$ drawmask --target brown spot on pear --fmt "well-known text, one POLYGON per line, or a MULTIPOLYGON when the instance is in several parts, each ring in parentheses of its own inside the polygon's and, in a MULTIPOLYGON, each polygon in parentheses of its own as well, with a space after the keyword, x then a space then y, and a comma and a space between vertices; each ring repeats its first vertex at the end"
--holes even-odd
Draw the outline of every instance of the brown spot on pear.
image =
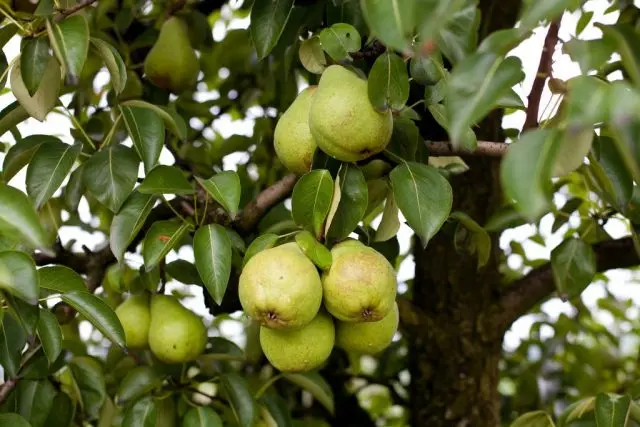
POLYGON ((134 349, 140 349, 147 348, 148 344, 148 335, 150 324, 150 316, 149 297, 145 293, 144 295, 132 295, 119 305, 115 310, 117 316, 124 329, 126 342, 127 347, 134 349))
POLYGON ((376 322, 342 322, 338 321, 336 325, 336 345, 347 351, 359 354, 378 354, 389 346, 398 328, 399 318, 398 307, 395 303, 393 308, 383 319, 376 322))

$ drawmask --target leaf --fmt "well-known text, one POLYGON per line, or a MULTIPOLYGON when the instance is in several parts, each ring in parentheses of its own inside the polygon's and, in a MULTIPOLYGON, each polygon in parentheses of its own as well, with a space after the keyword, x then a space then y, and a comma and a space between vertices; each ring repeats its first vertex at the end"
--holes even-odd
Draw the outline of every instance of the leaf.
POLYGON ((208 407, 193 407, 188 410, 184 416, 182 427, 223 427, 223 422, 219 415, 212 409, 208 407))
POLYGON ((76 160, 80 154, 82 147, 79 143, 72 145, 65 144, 60 141, 56 142, 51 141, 43 143, 34 154, 27 168, 26 181, 26 187, 28 195, 33 199, 36 208, 40 208, 45 203, 49 200, 65 179, 73 167, 76 160))
POLYGON ((550 416, 544 411, 534 411, 524 414, 516 419, 513 423, 511 423, 510 427, 556 427, 552 420, 550 416))
POLYGON ((416 13, 418 5, 416 2, 399 0, 382 1, 378 0, 362 0, 361 5, 363 14, 366 22, 373 34, 382 41, 385 45, 402 52, 408 51, 410 46, 410 38, 415 26, 416 13))
POLYGON ((26 111, 29 115, 39 121, 44 121, 48 113, 56 104, 60 90, 61 82, 61 74, 59 64, 54 57, 50 57, 46 65, 44 73, 39 86, 35 93, 31 96, 22 79, 21 68, 20 61, 16 61, 13 66, 10 73, 10 79, 12 92, 20 104, 26 111))
POLYGON ((405 105, 409 96, 409 78, 406 64, 400 57, 392 53, 385 53, 377 58, 369 74, 368 81, 368 97, 374 107, 380 111, 384 111, 388 109, 396 110, 401 110, 405 105))
POLYGON ((77 85, 83 68, 88 55, 89 41, 89 26, 86 17, 82 14, 77 14, 68 17, 57 23, 47 20, 47 30, 52 49, 59 61, 63 66, 69 82, 73 85, 77 85))
POLYGON ((339 171, 336 186, 338 186, 340 191, 340 199, 335 213, 330 223, 327 237, 336 240, 340 240, 347 237, 355 228, 364 215, 368 201, 368 193, 366 181, 362 172, 357 166, 344 162, 339 171))
POLYGON ((139 400, 126 410, 124 416, 122 423, 122 427, 153 427, 156 425, 157 411, 156 405, 153 397, 148 396, 139 400))
POLYGON ((530 221, 535 221, 549 209, 551 200, 552 191, 551 176, 558 144, 554 144, 555 132, 548 129, 538 129, 523 133, 520 139, 511 145, 501 164, 501 185, 507 196, 514 201, 517 210, 530 221))
POLYGON ((4 135, 8 131, 13 131, 18 124, 29 118, 29 114, 23 106, 16 100, 5 107, 0 113, 0 135, 4 135))
POLYGON ((37 328, 37 332, 45 354, 48 360, 50 365, 54 363, 62 351, 62 331, 55 316, 49 311, 45 309, 41 309, 39 315, 37 328))
POLYGON ((567 298, 572 298, 581 294, 584 289, 591 283, 597 271, 595 254, 591 246, 580 239, 576 238, 571 238, 563 242, 551 251, 551 264, 555 283, 559 293, 563 295, 567 298))
POLYGON ((373 242, 381 242, 386 241, 396 236, 400 227, 399 214, 399 210, 394 197, 393 192, 390 191, 387 196, 387 201, 386 201, 381 221, 376 231, 373 242))
POLYGON ((145 178, 142 182, 135 190, 143 194, 171 194, 186 195, 195 193, 193 186, 186 178, 183 172, 178 167, 163 165, 157 165, 147 173, 145 178))
POLYGON ((37 37, 24 39, 20 57, 21 68, 21 76, 29 95, 33 96, 40 84, 44 76, 46 67, 50 57, 49 48, 49 43, 45 37, 37 37))
POLYGON ((126 85, 127 77, 127 71, 123 60, 118 51, 110 44, 100 39, 95 38, 91 38, 90 42, 93 47, 101 57, 111 76, 111 84, 115 92, 119 94, 123 91, 126 85))
POLYGON ((144 366, 138 366, 130 370, 122 380, 117 392, 116 405, 125 405, 149 393, 163 384, 164 377, 161 373, 150 366, 142 365, 144 366))
POLYGON ((275 423, 279 427, 293 427, 293 422, 290 411, 288 407, 287 401, 278 395, 273 394, 263 396, 259 399, 259 403, 263 406, 262 411, 263 417, 269 416, 275 423), (263 413, 266 409, 267 414, 263 413))
POLYGON ((83 278, 77 273, 69 267, 58 265, 53 266, 46 266, 39 269, 37 271, 40 288, 48 290, 54 293, 88 292, 83 278))
POLYGON ((248 247, 243 260, 243 268, 249 260, 255 255, 261 251, 267 249, 274 247, 280 236, 271 233, 267 233, 257 237, 248 247))
POLYGON ((515 57, 509 57, 505 59, 491 52, 485 53, 476 53, 463 60, 454 68, 448 81, 446 102, 447 114, 449 121, 449 134, 454 148, 459 146, 464 132, 470 126, 476 123, 491 111, 503 94, 524 78, 521 61, 515 57))
POLYGON ((165 140, 165 125, 162 119, 154 109, 133 106, 121 105, 120 108, 125 125, 139 156, 143 161, 144 165, 146 171, 150 171, 158 162, 165 140))
POLYGON ((196 231, 193 241, 193 245, 195 264, 201 278, 207 290, 217 304, 221 304, 230 278, 232 258, 232 249, 230 240, 223 226, 216 224, 211 224, 200 228, 196 231))
POLYGON ((292 216, 295 223, 311 231, 317 236, 323 231, 323 224, 329 212, 334 189, 334 183, 328 170, 313 170, 300 178, 294 187, 292 195, 292 216))
POLYGON ((266 0, 255 2, 250 13, 250 33, 258 55, 258 60, 264 59, 276 45, 283 31, 288 20, 294 5, 294 0, 266 0))
POLYGON ((101 150, 94 154, 85 164, 83 176, 88 190, 93 196, 114 213, 118 212, 134 187, 138 174, 139 159, 131 149, 121 145, 116 145, 101 150))
POLYGON ((38 299, 39 285, 35 265, 31 257, 23 252, 13 251, 4 251, 0 253, 0 290, 5 290, 28 303, 32 305, 37 305, 38 299))
MULTIPOLYGON (((432 104, 428 106, 428 110, 439 125, 449 132, 450 128, 450 123, 445 106, 441 104, 432 104)), ((467 127, 462 134, 458 143, 458 148, 463 151, 472 152, 477 149, 477 138, 471 127, 467 127)))
POLYGON ((337 23, 328 28, 323 29, 318 35, 320 40, 321 45, 324 50, 330 57, 336 61, 351 60, 350 53, 359 51, 361 47, 361 36, 355 27, 345 23, 337 23))
POLYGON ((30 423, 23 417, 18 414, 14 413, 0 413, 0 425, 4 425, 14 427, 32 427, 30 423))
POLYGON ((622 211, 632 197, 633 189, 633 179, 629 171, 625 166, 624 161, 613 140, 610 137, 600 136, 596 141, 594 148, 598 162, 594 162, 590 164, 591 169, 593 170, 597 180, 607 194, 604 196, 618 209, 622 211))
POLYGON ((615 52, 619 52, 625 70, 628 74, 630 79, 636 86, 640 85, 640 36, 632 24, 620 23, 621 24, 611 25, 596 24, 595 26, 603 31, 604 36, 614 40, 617 48, 615 52))
POLYGON ((43 427, 49 413, 52 409, 53 399, 57 392, 49 380, 21 380, 16 388, 17 398, 17 412, 27 420, 28 420, 33 427, 43 427))
POLYGON ((61 142, 58 138, 47 135, 31 135, 22 139, 12 146, 6 153, 3 163, 3 172, 4 178, 7 182, 13 177, 25 166, 29 163, 36 152, 42 144, 50 142, 61 142))
POLYGON ((249 390, 249 386, 246 379, 236 373, 228 373, 220 376, 220 381, 222 386, 225 390, 228 396, 229 402, 237 420, 238 420, 240 427, 252 427, 258 416, 258 407, 252 394, 249 390))
POLYGON ((114 255, 119 262, 123 261, 127 247, 131 243, 143 226, 156 201, 155 197, 134 191, 129 196, 111 222, 110 233, 110 246, 114 255))
POLYGON ((300 43, 299 54, 299 58, 301 63, 306 70, 314 74, 322 74, 327 64, 326 58, 320 40, 317 35, 306 40, 304 40, 300 43))
POLYGON ((463 212, 455 211, 457 212, 452 212, 450 216, 464 226, 473 236, 475 243, 476 252, 478 257, 478 268, 481 268, 486 265, 489 260, 491 253, 491 239, 487 231, 483 228, 474 220, 470 216, 463 212))
POLYGON ((76 357, 68 364, 72 374, 70 379, 76 392, 85 413, 88 418, 93 419, 97 418, 104 403, 108 399, 107 394, 105 376, 101 364, 97 360, 90 357, 76 357))
POLYGON ((103 334, 107 338, 120 347, 125 347, 125 337, 123 328, 118 318, 112 309, 103 300, 88 292, 79 292, 76 291, 72 292, 61 294, 61 299, 75 309, 103 334))
POLYGON ((0 184, 0 234, 16 235, 25 240, 31 246, 43 249, 49 246, 49 240, 41 225, 37 214, 31 203, 25 194, 18 190, 5 184, 0 184))
POLYGON ((70 174, 68 182, 64 189, 63 194, 65 206, 70 212, 76 212, 85 190, 85 185, 83 179, 83 170, 84 164, 82 164, 70 174))
POLYGON ((168 108, 159 106, 140 100, 129 100, 120 104, 121 108, 123 106, 139 107, 152 110, 161 117, 164 122, 166 128, 182 141, 185 141, 187 137, 187 129, 186 124, 183 118, 173 110, 168 108))
POLYGON ((592 11, 581 11, 580 17, 576 25, 576 36, 579 36, 589 24, 590 23, 592 18, 593 18, 594 12, 592 11))
POLYGON ((25 332, 13 315, 9 314, 4 314, 2 323, 0 321, 0 364, 3 368, 5 378, 15 378, 19 373, 21 354, 27 340, 27 336, 25 332))
POLYGON ((231 215, 233 220, 238 212, 241 196, 241 184, 240 179, 237 173, 233 171, 223 171, 206 180, 201 179, 196 177, 198 182, 207 192, 215 200, 231 215))
POLYGON ((520 97, 515 90, 511 89, 502 94, 496 103, 496 106, 500 108, 506 108, 522 110, 526 110, 526 106, 520 97))
POLYGON ((597 427, 624 427, 627 425, 629 416, 631 401, 631 397, 628 395, 618 395, 610 393, 601 393, 596 396, 594 409, 597 427))
POLYGON ((26 303, 19 299, 14 298, 11 294, 5 294, 4 297, 8 305, 8 310, 17 320, 28 335, 35 335, 39 316, 39 307, 36 305, 31 305, 26 303))
POLYGON ((172 220, 166 220, 164 221, 157 221, 153 223, 147 232, 143 242, 142 251, 146 271, 150 271, 177 245, 188 230, 190 226, 187 224, 172 220))
POLYGON ((165 265, 165 272, 174 279, 184 284, 202 286, 204 285, 194 264, 184 260, 178 259, 165 265))
POLYGON ((295 239, 298 246, 309 259, 322 270, 327 270, 331 267, 332 259, 331 252, 326 247, 316 240, 316 239, 309 231, 303 231, 295 235, 295 239))
POLYGON ((521 18, 521 26, 527 29, 537 27, 540 21, 556 19, 554 18, 561 16, 565 9, 573 9, 580 6, 580 0, 528 0, 524 3, 521 18))
POLYGON ((449 73, 444 66, 441 54, 438 51, 433 54, 428 56, 417 56, 412 58, 409 65, 411 77, 421 84, 425 85, 433 85, 443 80, 448 79, 449 73))
MULTIPOLYGON (((434 14, 430 21, 435 22, 436 27, 441 26, 436 40, 439 48, 446 57, 454 64, 459 63, 471 53, 475 49, 477 42, 477 35, 479 20, 479 12, 474 3, 468 6, 454 12, 448 20, 447 24, 438 23, 438 19, 434 14)), ((429 29, 423 23, 421 26, 421 36, 423 40, 428 40, 427 36, 429 29)), ((458 4, 470 3, 465 0, 460 0, 458 4)), ((454 2, 438 2, 439 5, 449 3, 454 2)))
POLYGON ((420 238, 424 248, 445 222, 451 210, 453 201, 452 189, 448 181, 433 167, 413 162, 409 162, 394 168, 390 174, 391 184, 397 205, 405 217, 409 225, 420 238))
POLYGON ((321 404, 328 410, 330 414, 334 414, 335 410, 335 406, 334 397, 330 386, 318 372, 308 372, 310 373, 288 374, 283 374, 283 377, 310 393, 321 404))

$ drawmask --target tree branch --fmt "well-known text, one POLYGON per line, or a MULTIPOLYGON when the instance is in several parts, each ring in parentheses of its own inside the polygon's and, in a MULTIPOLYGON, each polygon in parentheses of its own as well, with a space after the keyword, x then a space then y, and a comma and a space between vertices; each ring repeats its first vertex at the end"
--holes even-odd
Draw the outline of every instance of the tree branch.
POLYGON ((13 379, 9 379, 3 383, 0 387, 0 405, 2 405, 11 392, 16 386, 18 382, 18 378, 11 378, 13 379))
MULTIPOLYGON (((493 320, 496 328, 502 331, 508 327, 521 316, 529 311, 544 299, 554 292, 555 286, 551 265, 549 263, 536 269, 516 281, 503 292, 499 302, 500 307, 497 318, 493 320)), ((596 255, 597 271, 602 272, 613 269, 633 267, 640 264, 640 259, 635 251, 632 239, 629 237, 616 240, 609 240, 592 245, 596 255)))
POLYGON ((509 144, 502 142, 482 141, 478 141, 477 148, 474 152, 470 152, 459 150, 455 150, 449 142, 433 141, 425 141, 430 155, 435 156, 473 156, 496 157, 502 157, 506 154, 509 144))
POLYGON ((74 13, 97 2, 97 0, 84 0, 71 7, 64 9, 60 10, 58 14, 56 15, 55 20, 57 23, 63 20, 74 13))
POLYGON ((528 99, 527 113, 523 129, 524 130, 535 128, 538 126, 538 117, 541 98, 545 85, 546 79, 552 75, 552 61, 556 46, 558 42, 558 35, 560 26, 561 18, 550 23, 549 29, 545 38, 542 51, 536 76, 533 83, 528 99))

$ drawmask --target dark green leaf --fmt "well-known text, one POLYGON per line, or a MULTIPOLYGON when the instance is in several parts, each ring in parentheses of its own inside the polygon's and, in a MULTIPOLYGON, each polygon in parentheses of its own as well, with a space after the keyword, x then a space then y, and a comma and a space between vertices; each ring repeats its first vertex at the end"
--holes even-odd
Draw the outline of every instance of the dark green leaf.
POLYGON ((223 422, 219 415, 212 409, 208 407, 194 407, 189 409, 184 416, 182 427, 223 427, 223 422))
POLYGON ((259 403, 264 406, 271 417, 278 427, 292 427, 293 423, 289 409, 286 400, 276 394, 271 394, 260 397, 259 403))
POLYGON ((60 186, 71 170, 82 149, 81 144, 68 145, 61 142, 46 142, 41 145, 33 156, 27 168, 26 181, 26 187, 28 195, 33 199, 36 208, 40 208, 55 192, 60 186))
POLYGON ((45 135, 31 135, 24 138, 11 147, 5 156, 3 164, 3 172, 4 178, 7 182, 13 177, 25 166, 29 163, 36 152, 42 144, 51 142, 55 143, 60 141, 59 139, 53 136, 45 135))
POLYGON ((121 93, 126 86, 127 76, 127 71, 123 60, 118 51, 110 44, 100 39, 92 38, 90 41, 93 47, 102 58, 106 67, 109 71, 111 78, 111 84, 116 93, 121 93))
POLYGON ((8 304, 8 311, 15 317, 27 334, 31 336, 36 334, 36 329, 39 317, 40 308, 36 305, 31 305, 24 302, 20 299, 15 298, 9 294, 4 294, 5 300, 8 304))
POLYGON ((65 205, 71 212, 76 212, 85 190, 85 185, 83 179, 83 165, 81 165, 70 174, 67 184, 64 189, 63 194, 65 205))
POLYGON ((167 220, 165 221, 157 221, 150 227, 143 241, 142 252, 146 271, 150 271, 177 245, 188 230, 190 226, 175 220, 167 220))
POLYGON ((340 240, 347 237, 356 227, 364 215, 368 201, 368 193, 366 181, 362 172, 357 166, 347 163, 343 163, 338 173, 336 184, 340 191, 340 197, 337 208, 329 225, 329 229, 326 237, 336 240, 340 240))
POLYGON ((16 388, 17 398, 17 412, 27 420, 34 427, 46 427, 45 422, 49 413, 52 408, 53 400, 57 392, 51 383, 47 380, 21 380, 16 388))
MULTIPOLYGON (((458 143, 459 149, 463 151, 472 152, 476 150, 477 146, 477 139, 475 134, 471 128, 470 126, 463 130, 458 143)), ((450 123, 445 106, 441 104, 432 104, 428 106, 428 110, 441 127, 450 132, 450 123)))
POLYGON ((211 224, 198 229, 194 236, 193 245, 195 264, 201 278, 209 293, 217 304, 220 305, 225 293, 231 272, 232 250, 231 243, 225 230, 221 225, 215 224, 211 224))
POLYGON ((248 247, 243 260, 243 267, 249 260, 249 259, 261 251, 267 249, 274 247, 280 236, 271 233, 267 233, 260 236, 255 239, 248 247))
POLYGON ((402 58, 392 53, 385 53, 377 58, 370 72, 368 79, 368 96, 371 103, 378 110, 383 111, 388 109, 397 110, 401 110, 405 105, 409 96, 409 78, 406 65, 402 58))
POLYGON ((14 413, 0 413, 0 425, 14 427, 32 427, 30 423, 23 417, 18 414, 14 413))
POLYGON ((187 136, 187 128, 184 119, 173 109, 156 105, 140 100, 130 100, 120 104, 121 106, 128 107, 128 106, 135 107, 139 107, 152 110, 164 120, 165 127, 181 140, 186 140, 187 136))
POLYGON ((126 128, 134 144, 134 146, 139 156, 143 161, 145 169, 148 173, 157 163, 165 140, 165 125, 162 118, 152 109, 142 107, 122 105, 120 107, 126 128))
POLYGON ((316 236, 320 235, 323 230, 323 224, 329 213, 334 189, 334 183, 328 170, 314 170, 304 175, 296 184, 293 190, 292 197, 292 216, 297 225, 301 226, 313 232, 316 236))
POLYGON ((74 308, 82 315, 107 338, 120 347, 125 347, 125 337, 123 328, 118 318, 112 309, 103 301, 94 295, 87 292, 81 292, 75 291, 62 294, 61 296, 62 300, 74 308))
POLYGON ((615 41, 617 47, 616 51, 619 52, 625 70, 628 74, 630 79, 636 86, 640 85, 640 36, 634 26, 622 23, 610 26, 601 24, 595 24, 599 28, 604 32, 605 37, 609 37, 615 41))
MULTIPOLYGON (((476 45, 476 34, 479 22, 479 13, 474 3, 469 6, 455 12, 440 31, 436 39, 438 46, 443 53, 452 63, 456 64, 460 62, 472 52, 476 45)), ((421 24, 421 35, 423 40, 427 40, 425 32, 426 26, 421 24)), ((442 25, 442 20, 439 24, 437 17, 433 16, 431 20, 437 26, 442 25)), ((453 2, 436 2, 439 4, 454 3, 453 2)), ((462 4, 469 2, 462 0, 462 4)))
POLYGON ((603 189, 609 190, 610 194, 608 194, 609 198, 618 209, 623 210, 631 198, 633 190, 633 179, 625 165, 613 140, 610 137, 600 136, 594 149, 598 163, 602 168, 603 176, 598 178, 609 181, 608 185, 603 185, 603 189))
POLYGON ((384 152, 388 157, 399 162, 415 160, 418 144, 422 143, 419 131, 415 123, 410 119, 403 117, 394 117, 394 126, 391 139, 384 152))
POLYGON ((161 165, 157 165, 148 172, 144 180, 135 190, 143 194, 174 194, 185 195, 192 194, 196 191, 193 186, 187 179, 181 169, 173 166, 161 165))
POLYGON ((154 369, 150 366, 138 366, 129 371, 120 384, 117 393, 116 403, 119 405, 125 405, 143 396, 162 385, 164 378, 162 374, 154 369))
POLYGON ((56 293, 83 292, 88 292, 83 278, 72 269, 65 266, 58 265, 54 266, 45 266, 37 270, 40 287, 56 293))
POLYGON ((20 102, 16 100, 8 105, 0 111, 0 135, 4 135, 8 131, 14 132, 17 128, 15 126, 29 118, 29 114, 26 109, 22 106, 20 102))
POLYGON ((126 410, 121 427, 153 427, 156 425, 157 413, 158 412, 153 397, 148 396, 139 400, 126 410))
POLYGON ((410 64, 410 69, 411 77, 418 82, 424 85, 432 85, 448 78, 449 74, 443 65, 442 56, 437 52, 428 56, 417 56, 411 59, 410 64))
POLYGON ((596 272, 596 259, 592 247, 580 239, 573 238, 565 241, 555 248, 551 253, 551 265, 556 286, 559 292, 569 298, 577 296, 590 284, 596 272))
POLYGON ((414 30, 418 3, 412 1, 394 0, 389 1, 369 0, 362 0, 361 5, 364 17, 373 34, 389 47, 403 52, 408 50, 410 46, 410 36, 414 30))
POLYGON ((595 405, 595 411, 596 423, 598 427, 623 427, 627 426, 628 418, 630 409, 631 399, 629 395, 619 395, 608 393, 601 393, 596 396, 595 405))
POLYGON ((259 60, 264 59, 276 45, 284 29, 293 8, 294 0, 267 0, 263 1, 255 2, 252 8, 250 17, 251 21, 250 29, 251 37, 256 48, 259 60))
POLYGON ((126 250, 128 246, 138 233, 144 224, 155 203, 155 197, 134 191, 130 195, 124 203, 119 211, 112 220, 110 232, 110 246, 113 253, 120 263, 123 261, 126 250))
POLYGON ((240 427, 253 427, 258 415, 258 406, 249 389, 249 386, 245 378, 236 373, 228 373, 221 376, 220 380, 223 388, 228 396, 229 401, 240 427))
POLYGON ((75 404, 65 392, 59 392, 54 398, 52 407, 55 409, 50 411, 44 425, 48 427, 71 427, 75 414, 75 404))
POLYGON ((29 94, 32 97, 37 90, 44 75, 47 64, 50 56, 48 40, 44 37, 31 38, 24 39, 20 57, 21 65, 21 71, 22 79, 29 94))
POLYGON ((581 11, 581 14, 579 19, 576 25, 576 36, 579 36, 589 24, 595 12, 591 11, 581 11))
POLYGON ((174 279, 182 283, 189 285, 198 285, 202 287, 203 283, 194 264, 184 260, 178 259, 165 265, 165 272, 174 279))
POLYGON ((478 259, 478 268, 485 266, 489 260, 491 253, 491 239, 487 231, 478 224, 475 220, 465 213, 457 211, 451 214, 451 218, 458 220, 473 236, 476 251, 478 259))
POLYGON ((349 53, 356 52, 361 49, 361 37, 358 31, 351 25, 343 23, 338 23, 324 29, 320 32, 319 37, 322 47, 327 54, 336 61, 351 60, 349 53))
POLYGON ((85 14, 75 14, 57 23, 47 20, 47 30, 52 48, 59 61, 64 67, 70 83, 74 85, 77 84, 85 62, 87 58, 89 45, 89 26, 85 14))
POLYGON ((335 407, 334 397, 330 386, 318 372, 311 372, 310 373, 292 374, 284 374, 284 378, 285 378, 308 392, 333 415, 335 407))
POLYGON ((88 357, 76 357, 70 362, 69 367, 73 375, 71 380, 75 382, 77 388, 78 396, 81 400, 83 406, 83 410, 88 416, 89 419, 96 419, 107 397, 107 393, 104 373, 101 364, 95 359, 88 357))
POLYGON ((31 246, 43 249, 49 246, 49 239, 46 234, 41 225, 37 214, 33 206, 25 194, 18 190, 5 184, 0 184, 0 233, 9 237, 23 239, 31 246))
POLYGON ((234 219, 238 211, 241 197, 241 184, 240 179, 237 173, 233 171, 223 171, 213 176, 207 180, 197 178, 198 182, 216 202, 217 201, 234 219))
POLYGON ((316 239, 309 231, 303 231, 295 235, 295 240, 300 248, 310 260, 322 270, 327 270, 330 268, 332 260, 331 252, 326 247, 316 240, 316 239))
POLYGON ((62 333, 56 317, 49 311, 45 309, 41 309, 39 315, 37 330, 40 341, 50 365, 58 358, 62 349, 62 333))
POLYGON ((3 367, 5 378, 14 378, 17 376, 20 366, 21 353, 27 341, 27 336, 25 332, 13 315, 8 313, 3 316, 3 320, 0 324, 0 365, 3 367))
POLYGON ((13 251, 2 251, 0 254, 0 289, 5 290, 28 303, 32 305, 37 304, 38 300, 39 285, 35 265, 31 257, 23 252, 13 251))

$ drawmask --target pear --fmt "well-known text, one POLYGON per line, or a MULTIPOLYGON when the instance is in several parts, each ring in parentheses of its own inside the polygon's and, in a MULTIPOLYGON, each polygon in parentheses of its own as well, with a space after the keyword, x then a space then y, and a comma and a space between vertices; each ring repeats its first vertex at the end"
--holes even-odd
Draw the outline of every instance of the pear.
POLYGON ((154 295, 151 299, 151 320, 148 337, 150 350, 160 360, 166 363, 182 363, 193 360, 204 351, 207 340, 207 331, 200 317, 183 306, 174 296, 162 295, 154 295))
POLYGON ((333 320, 327 313, 321 310, 309 324, 299 329, 272 329, 265 327, 260 328, 260 343, 266 357, 275 368, 283 372, 303 372, 315 369, 328 359, 334 346, 335 340, 335 328, 333 320))
POLYGON ((382 320, 375 322, 337 322, 336 327, 336 345, 347 351, 362 354, 377 354, 389 346, 397 330, 399 322, 399 315, 397 302, 392 309, 382 320))
POLYGON ((240 276, 238 292, 240 301, 245 313, 262 325, 271 328, 299 328, 311 322, 316 315, 322 303, 322 283, 318 272, 315 266, 304 254, 294 241, 283 245, 261 251, 250 259, 245 266, 240 276))
POLYGON ((313 98, 309 115, 309 127, 318 147, 327 154, 339 160, 347 162, 353 162, 365 159, 384 150, 391 138, 393 127, 392 111, 378 112, 369 101, 368 94, 367 81, 362 79, 352 72, 340 65, 332 65, 325 70, 320 79, 317 90, 313 98))
POLYGON ((391 310, 395 301, 397 289, 397 284, 395 271, 385 257, 375 250, 355 240, 348 240, 335 245, 332 249, 332 264, 329 270, 323 274, 324 305, 331 315, 342 321, 349 322, 375 322, 383 319, 391 310))
POLYGON ((144 70, 147 77, 155 86, 179 94, 193 86, 199 73, 199 61, 190 43, 186 23, 176 16, 171 16, 162 26, 157 40, 147 55, 144 64, 144 70))
POLYGON ((274 149, 279 159, 288 170, 299 175, 303 175, 311 169, 313 155, 317 147, 310 130, 308 122, 309 112, 312 100, 317 88, 316 86, 310 86, 303 90, 285 112, 281 116, 275 128, 274 135, 274 149))
POLYGON ((115 312, 121 323, 124 329, 127 347, 135 349, 140 349, 148 347, 148 336, 151 318, 150 313, 149 300, 148 295, 132 295, 119 305, 115 310, 115 312))

